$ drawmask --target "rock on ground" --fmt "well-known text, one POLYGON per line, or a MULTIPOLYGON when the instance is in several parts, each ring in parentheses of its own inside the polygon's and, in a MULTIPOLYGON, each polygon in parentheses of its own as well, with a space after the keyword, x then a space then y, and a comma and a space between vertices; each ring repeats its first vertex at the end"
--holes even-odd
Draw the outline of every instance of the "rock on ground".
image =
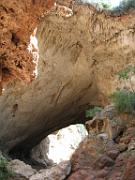
POLYGON ((64 180, 70 173, 71 169, 71 165, 70 161, 64 161, 66 162, 62 162, 55 166, 50 168, 51 169, 47 169, 41 170, 30 178, 30 180, 64 180))
POLYGON ((8 169, 14 173, 16 174, 14 175, 18 177, 18 179, 22 178, 26 178, 27 179, 31 176, 36 173, 36 170, 34 169, 29 165, 24 163, 24 162, 17 159, 13 160, 11 160, 8 166, 8 169))
POLYGON ((47 169, 36 170, 31 167, 30 165, 26 164, 23 162, 17 159, 15 160, 11 160, 8 166, 8 170, 12 171, 14 177, 10 179, 21 180, 53 180, 64 180, 70 173, 71 169, 71 165, 70 161, 64 161, 53 167, 51 167, 47 169))

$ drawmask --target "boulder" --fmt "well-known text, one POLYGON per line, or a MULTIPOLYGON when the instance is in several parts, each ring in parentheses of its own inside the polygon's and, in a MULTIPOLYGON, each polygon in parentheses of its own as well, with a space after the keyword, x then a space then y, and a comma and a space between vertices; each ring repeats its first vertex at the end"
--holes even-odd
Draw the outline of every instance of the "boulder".
POLYGON ((71 165, 70 161, 65 161, 64 163, 64 161, 60 163, 56 166, 52 167, 49 169, 40 170, 39 172, 34 175, 30 177, 30 180, 64 180, 70 173, 71 169, 71 165))
POLYGON ((24 178, 29 179, 29 177, 36 173, 36 170, 31 167, 30 165, 26 164, 22 161, 17 159, 13 160, 11 160, 8 165, 8 169, 12 172, 14 173, 12 174, 16 176, 14 177, 18 177, 18 179, 24 178))
POLYGON ((80 142, 84 140, 84 139, 88 134, 86 129, 84 125, 82 124, 77 124, 75 125, 71 125, 56 132, 47 136, 44 140, 42 140, 40 144, 33 148, 31 152, 31 158, 36 161, 40 163, 42 163, 46 165, 51 165, 57 163, 57 164, 65 160, 70 160, 71 157, 74 152, 78 147, 80 142))

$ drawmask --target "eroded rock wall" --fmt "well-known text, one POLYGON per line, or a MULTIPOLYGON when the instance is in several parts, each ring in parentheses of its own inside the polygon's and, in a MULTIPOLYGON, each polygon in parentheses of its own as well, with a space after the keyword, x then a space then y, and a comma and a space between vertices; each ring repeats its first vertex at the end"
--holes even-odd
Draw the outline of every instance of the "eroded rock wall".
POLYGON ((89 125, 89 135, 85 139, 85 140, 81 142, 78 148, 73 155, 71 159, 72 168, 71 175, 66 179, 71 180, 85 179, 95 180, 93 179, 99 180, 103 179, 108 180, 118 179, 125 180, 131 180, 135 179, 135 173, 134 169, 135 165, 135 132, 134 134, 135 128, 135 119, 133 114, 122 114, 118 113, 116 109, 112 106, 107 106, 102 112, 98 114, 91 120, 87 122, 89 125))
MULTIPOLYGON (((51 132, 79 120, 78 116, 83 113, 88 104, 97 105, 102 105, 107 103, 108 96, 116 87, 114 74, 121 69, 129 64, 135 64, 135 44, 134 46, 135 30, 135 12, 131 11, 129 14, 118 17, 112 17, 102 12, 98 12, 92 7, 84 5, 74 5, 74 14, 68 18, 60 16, 60 13, 56 13, 53 11, 44 18, 38 27, 37 34, 39 49, 38 77, 28 85, 21 81, 12 81, 5 86, 5 90, 2 96, 0 96, 0 125, 1 129, 0 134, 0 141, 1 147, 5 150, 9 150, 17 145, 21 149, 28 149, 35 145, 43 138, 51 132)), ((30 10, 31 18, 27 20, 35 24, 27 28, 28 36, 32 32, 32 28, 36 25, 34 16, 32 12, 37 12, 37 10, 30 8, 26 10, 27 14, 30 10)), ((7 55, 11 47, 15 47, 15 52, 19 52, 15 44, 11 42, 11 37, 7 47, 7 55)), ((13 53, 8 55, 12 61, 12 55, 16 58, 18 54, 13 53)), ((39 1, 40 6, 39 8, 43 7, 42 1, 39 1)), ((22 29, 27 22, 26 20, 22 25, 22 29)), ((9 5, 6 0, 1 2, 9 5)), ((21 58, 25 61, 19 54, 17 58, 21 58)), ((21 11, 26 11, 19 7, 18 7, 21 11)), ((23 34, 17 37, 23 38, 23 34)), ((26 42, 26 35, 23 42, 26 42)), ((15 71, 19 72, 23 75, 22 71, 15 71)), ((6 65, 10 67, 10 63, 6 65)), ((20 30, 17 34, 22 32, 20 30)), ((19 18, 17 21, 21 21, 19 18)))
POLYGON ((31 34, 39 22, 41 15, 46 12, 45 11, 49 9, 53 6, 54 2, 53 0, 46 0, 48 1, 40 0, 23 0, 25 1, 17 0, 11 0, 13 1, 5 0, 1 0, 0 5, 0 21, 1 19, 0 26, 0 64, 1 70, 0 76, 1 82, 1 86, 10 81, 14 79, 18 79, 22 80, 26 82, 30 82, 34 77, 33 73, 34 67, 35 66, 32 60, 32 57, 28 51, 27 48, 30 37, 31 34))

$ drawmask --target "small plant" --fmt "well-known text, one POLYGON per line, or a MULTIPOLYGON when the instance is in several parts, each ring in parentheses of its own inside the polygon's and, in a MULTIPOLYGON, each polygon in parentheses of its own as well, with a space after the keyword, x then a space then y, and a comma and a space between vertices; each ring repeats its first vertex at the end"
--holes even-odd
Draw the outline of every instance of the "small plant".
POLYGON ((135 1, 133 0, 123 0, 122 2, 121 0, 120 7, 121 9, 125 10, 129 10, 131 8, 135 8, 135 1))
POLYGON ((125 68, 125 69, 118 72, 117 74, 120 80, 121 79, 128 79, 129 77, 130 68, 125 68))
POLYGON ((112 101, 116 107, 119 112, 122 112, 131 113, 135 111, 135 92, 133 83, 131 79, 132 79, 132 76, 135 76, 135 66, 134 66, 131 65, 126 68, 120 71, 116 74, 118 76, 119 80, 122 80, 121 82, 119 81, 119 83, 125 83, 125 86, 122 88, 116 88, 119 89, 115 91, 110 97, 112 101))
POLYGON ((117 74, 120 80, 121 79, 126 79, 131 78, 129 77, 130 73, 135 74, 135 67, 133 66, 128 66, 128 67, 118 72, 117 74))
POLYGON ((121 112, 132 113, 135 109, 135 93, 131 91, 119 90, 118 90, 114 92, 110 97, 112 101, 116 107, 119 112, 121 112))
POLYGON ((86 115, 85 113, 86 118, 93 118, 97 113, 102 111, 102 108, 100 107, 95 106, 95 107, 88 110, 86 110, 86 115))
POLYGON ((8 162, 6 158, 4 158, 1 154, 0 157, 0 180, 7 180, 13 175, 12 172, 10 172, 7 168, 8 162))
POLYGON ((100 3, 102 7, 104 10, 108 10, 112 8, 111 5, 112 4, 108 2, 110 1, 106 1, 102 0, 101 2, 100 0, 100 3))
POLYGON ((126 68, 118 72, 117 74, 119 78, 120 81, 120 79, 124 80, 125 84, 128 82, 130 86, 130 89, 134 92, 135 92, 131 79, 134 74, 135 76, 135 66, 130 66, 132 65, 129 66, 126 68))
POLYGON ((135 1, 133 0, 121 0, 119 4, 119 6, 113 8, 113 11, 116 12, 120 12, 125 13, 123 12, 127 11, 131 9, 134 9, 135 7, 135 1))

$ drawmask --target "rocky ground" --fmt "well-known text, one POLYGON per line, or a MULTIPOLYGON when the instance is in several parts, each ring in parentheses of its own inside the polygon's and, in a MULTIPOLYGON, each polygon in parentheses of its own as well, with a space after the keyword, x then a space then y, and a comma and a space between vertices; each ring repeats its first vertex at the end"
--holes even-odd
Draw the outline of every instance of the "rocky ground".
POLYGON ((13 170, 11 171, 15 173, 14 174, 12 178, 9 179, 14 180, 46 180, 64 180, 70 173, 71 169, 71 165, 70 161, 64 161, 53 167, 48 168, 44 169, 42 169, 38 171, 34 169, 29 165, 21 161, 16 159, 11 161, 8 166, 8 169, 13 170))
POLYGON ((123 115, 119 115, 112 109, 107 107, 104 112, 99 115, 99 116, 95 118, 93 122, 89 121, 88 126, 90 129, 90 133, 88 137, 81 143, 78 149, 74 154, 71 159, 72 165, 72 171, 71 175, 66 179, 71 180, 79 180, 81 179, 88 180, 134 180, 135 178, 135 170, 134 172, 135 164, 135 116, 128 116, 127 114, 123 115))

